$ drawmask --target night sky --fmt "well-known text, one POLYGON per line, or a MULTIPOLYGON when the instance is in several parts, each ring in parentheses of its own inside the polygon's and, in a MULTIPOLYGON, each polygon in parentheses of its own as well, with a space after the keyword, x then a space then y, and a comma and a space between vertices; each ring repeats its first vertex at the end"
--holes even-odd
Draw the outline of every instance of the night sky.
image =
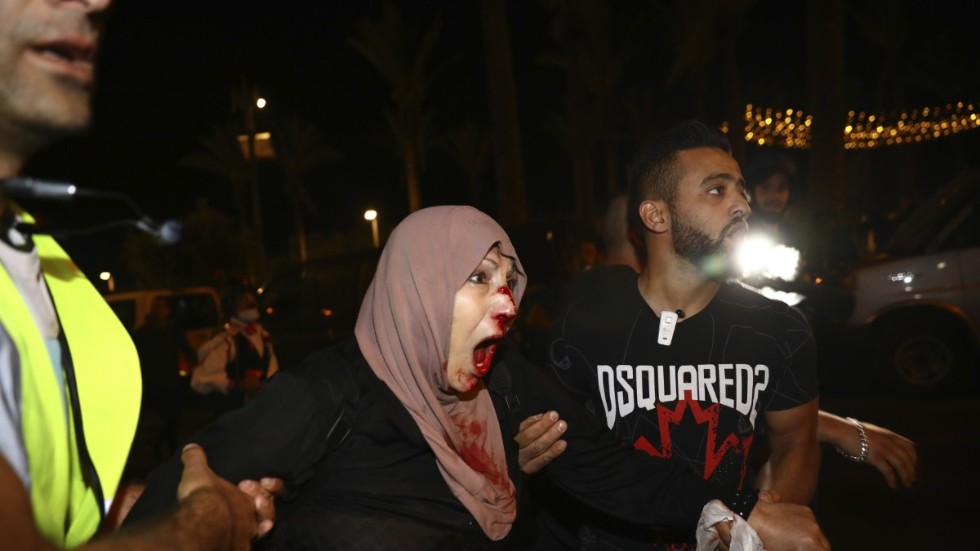
MULTIPOLYGON (((96 121, 90 134, 60 144, 36 158, 27 169, 33 175, 74 181, 81 186, 127 192, 150 216, 179 218, 200 199, 233 216, 228 184, 216 176, 177 164, 180 158, 199 149, 197 139, 211 127, 231 119, 229 96, 245 76, 270 103, 257 119, 261 131, 268 117, 297 117, 316 123, 323 143, 343 153, 343 160, 314 170, 309 188, 319 213, 309 221, 311 231, 328 232, 366 225, 360 216, 369 205, 379 209, 390 225, 407 211, 398 160, 368 137, 384 132, 383 112, 389 100, 388 85, 373 67, 345 42, 357 20, 379 14, 380 1, 324 2, 294 0, 225 2, 180 0, 168 2, 122 1, 115 6, 103 41, 95 103, 96 121)), ((928 2, 847 2, 847 98, 858 109, 871 109, 882 57, 870 32, 856 24, 851 12, 895 4, 907 6, 907 38, 900 71, 894 76, 909 105, 888 105, 899 110, 951 102, 980 100, 978 2, 952 0, 928 2)), ((548 130, 549 111, 562 100, 563 84, 561 73, 540 63, 540 53, 549 47, 547 3, 528 0, 508 3, 530 211, 535 218, 570 211, 569 162, 558 137, 548 130)), ((744 96, 754 104, 806 108, 804 2, 757 0, 747 12, 740 42, 717 46, 737 52, 744 96)), ((434 60, 446 68, 432 86, 430 101, 440 127, 451 128, 466 120, 488 122, 479 1, 399 1, 405 19, 424 22, 440 12, 445 22, 434 60)), ((436 149, 430 155, 422 179, 424 204, 463 202, 462 173, 447 154, 436 149)), ((290 225, 276 169, 266 166, 260 172, 269 254, 284 254, 290 225)), ((660 82, 675 51, 662 35, 667 21, 640 27, 646 50, 631 67, 627 82, 660 82)), ((66 240, 65 246, 87 273, 118 268, 120 232, 66 240)), ((113 206, 71 207, 33 204, 30 209, 82 225, 124 213, 113 206)), ((928 147, 953 149, 956 163, 978 163, 978 139, 954 137, 928 147)), ((662 119, 687 117, 682 91, 657 96, 662 119)), ((615 2, 617 21, 649 12, 641 2, 615 2)))

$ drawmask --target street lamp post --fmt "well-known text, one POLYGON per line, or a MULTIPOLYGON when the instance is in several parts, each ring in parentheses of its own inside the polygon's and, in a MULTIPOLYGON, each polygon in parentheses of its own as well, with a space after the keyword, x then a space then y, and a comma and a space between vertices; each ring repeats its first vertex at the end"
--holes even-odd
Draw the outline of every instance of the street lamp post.
POLYGON ((364 219, 371 222, 372 235, 373 241, 373 245, 375 249, 379 248, 379 244, 378 215, 377 211, 373 209, 370 209, 364 212, 364 219))
POLYGON ((247 85, 244 72, 241 76, 241 88, 233 93, 232 104, 233 109, 240 109, 243 117, 247 142, 247 159, 250 181, 253 222, 257 238, 258 270, 263 277, 265 276, 266 264, 265 238, 262 217, 258 175, 256 148, 257 131, 256 127, 255 114, 256 109, 264 109, 267 105, 267 101, 259 95, 257 87, 247 85))
POLYGON ((112 272, 104 271, 99 274, 100 280, 105 281, 107 286, 107 291, 110 293, 114 292, 115 285, 113 277, 111 273, 112 272))

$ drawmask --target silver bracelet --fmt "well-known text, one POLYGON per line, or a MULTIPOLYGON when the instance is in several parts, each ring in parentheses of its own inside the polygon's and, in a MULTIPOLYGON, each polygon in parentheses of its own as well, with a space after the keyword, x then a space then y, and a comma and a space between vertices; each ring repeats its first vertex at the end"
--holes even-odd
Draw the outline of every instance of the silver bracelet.
POLYGON ((869 442, 864 427, 861 422, 856 419, 851 417, 845 418, 854 425, 858 432, 860 440, 860 455, 858 456, 851 455, 845 451, 838 445, 834 446, 837 452, 845 458, 856 463, 863 463, 867 461, 869 453, 869 442))

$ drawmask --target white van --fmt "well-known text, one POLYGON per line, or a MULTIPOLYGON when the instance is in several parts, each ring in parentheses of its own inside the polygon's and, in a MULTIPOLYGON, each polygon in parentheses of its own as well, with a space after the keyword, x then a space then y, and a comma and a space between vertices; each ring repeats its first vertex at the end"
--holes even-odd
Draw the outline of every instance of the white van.
POLYGON ((105 299, 124 325, 131 333, 145 323, 153 301, 158 297, 165 297, 178 325, 184 329, 191 347, 195 350, 211 337, 224 320, 221 312, 219 295, 213 287, 194 287, 179 289, 160 289, 115 293, 104 295, 105 299))
POLYGON ((886 254, 876 263, 856 270, 853 280, 855 307, 847 323, 866 338, 874 362, 899 389, 911 394, 926 395, 964 388, 966 384, 980 381, 980 228, 980 171, 972 170, 963 173, 950 183, 941 187, 902 224, 884 249, 886 254))

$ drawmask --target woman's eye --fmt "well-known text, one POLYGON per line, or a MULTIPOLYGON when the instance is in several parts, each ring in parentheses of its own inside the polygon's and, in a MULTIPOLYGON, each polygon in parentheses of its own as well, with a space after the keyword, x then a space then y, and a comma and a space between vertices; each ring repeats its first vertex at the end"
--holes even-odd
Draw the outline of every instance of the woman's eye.
POLYGON ((518 281, 516 277, 511 277, 513 278, 508 278, 507 283, 509 289, 513 292, 515 292, 517 287, 518 281))
POLYGON ((468 279, 469 283, 480 284, 485 284, 487 279, 486 276, 483 272, 474 272, 468 279))

